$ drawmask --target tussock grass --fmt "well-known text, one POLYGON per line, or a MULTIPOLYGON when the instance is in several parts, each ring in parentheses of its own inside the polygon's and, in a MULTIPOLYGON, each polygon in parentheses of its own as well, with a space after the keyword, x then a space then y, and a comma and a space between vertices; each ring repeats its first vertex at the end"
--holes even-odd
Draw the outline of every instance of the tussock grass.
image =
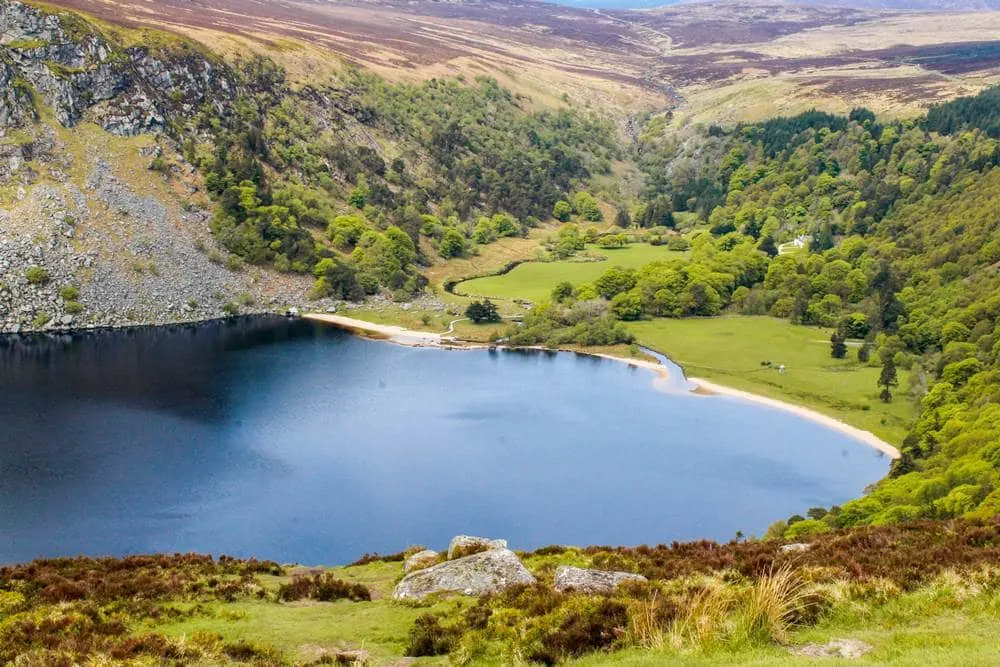
POLYGON ((784 565, 753 582, 739 600, 735 625, 729 639, 731 643, 751 645, 786 642, 791 629, 808 614, 810 607, 819 604, 816 594, 791 566, 784 565))

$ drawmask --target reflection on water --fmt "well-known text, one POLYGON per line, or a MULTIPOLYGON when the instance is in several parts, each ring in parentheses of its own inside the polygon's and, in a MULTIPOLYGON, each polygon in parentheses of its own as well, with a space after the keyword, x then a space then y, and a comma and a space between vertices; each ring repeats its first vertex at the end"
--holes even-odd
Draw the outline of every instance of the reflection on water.
POLYGON ((519 549, 554 543, 651 543, 699 537, 727 539, 737 531, 761 532, 770 521, 815 505, 842 502, 885 473, 889 462, 858 443, 791 415, 733 401, 650 391, 651 373, 615 362, 567 354, 413 349, 354 338, 332 328, 277 318, 245 318, 197 325, 63 336, 0 337, 0 562, 50 555, 177 551, 221 552, 319 564, 348 561, 366 550, 395 551, 417 542, 439 546, 457 532, 485 533, 506 537, 519 549))

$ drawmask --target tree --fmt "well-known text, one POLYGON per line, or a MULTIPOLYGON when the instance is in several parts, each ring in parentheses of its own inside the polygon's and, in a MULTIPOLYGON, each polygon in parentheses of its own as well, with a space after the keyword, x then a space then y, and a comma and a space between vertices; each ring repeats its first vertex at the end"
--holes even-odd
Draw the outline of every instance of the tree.
POLYGON ((777 256, 780 253, 773 237, 767 234, 760 242, 757 248, 771 257, 777 256))
POLYGON ((632 222, 630 214, 626 208, 619 208, 616 213, 615 221, 615 225, 622 228, 627 228, 631 226, 632 222))
POLYGON ((484 323, 493 323, 498 322, 502 319, 497 310, 496 306, 488 299, 484 299, 479 301, 474 301, 470 303, 465 312, 465 316, 477 324, 484 323))
POLYGON ((574 293, 574 286, 568 281, 562 281, 555 286, 551 294, 553 301, 558 303, 570 299, 574 293))
POLYGON ((573 211, 570 203, 564 200, 558 200, 553 207, 553 217, 562 222, 567 222, 570 220, 573 211))
POLYGON ((448 229, 445 233, 441 241, 439 248, 439 253, 444 257, 448 258, 462 256, 465 252, 465 239, 463 235, 455 229, 448 229))
POLYGON ((604 272, 595 282, 595 286, 600 295, 609 300, 618 294, 631 290, 636 285, 636 277, 634 271, 628 270, 615 266, 604 272))
POLYGON ((835 331, 831 336, 830 340, 831 342, 831 357, 838 359, 842 359, 846 357, 847 349, 844 336, 837 331, 835 331))
POLYGON ((870 359, 870 357, 873 345, 870 341, 866 340, 861 346, 858 350, 858 359, 860 363, 867 364, 870 359))
POLYGON ((878 382, 878 386, 882 388, 880 394, 880 398, 883 402, 887 403, 891 402, 892 398, 891 388, 898 385, 898 381, 896 367, 892 354, 886 354, 884 360, 880 376, 878 382))
POLYGON ((636 217, 636 222, 640 227, 647 228, 661 226, 671 228, 675 228, 675 221, 673 215, 672 203, 668 197, 661 195, 646 204, 639 212, 636 217))
POLYGON ((574 197, 574 207, 577 213, 585 220, 592 222, 596 222, 601 221, 603 217, 599 206, 595 198, 589 193, 585 191, 580 191, 574 197))
POLYGON ((642 314, 642 303, 639 295, 633 291, 619 294, 614 297, 611 301, 611 309, 615 316, 622 320, 637 320, 641 318, 642 314))

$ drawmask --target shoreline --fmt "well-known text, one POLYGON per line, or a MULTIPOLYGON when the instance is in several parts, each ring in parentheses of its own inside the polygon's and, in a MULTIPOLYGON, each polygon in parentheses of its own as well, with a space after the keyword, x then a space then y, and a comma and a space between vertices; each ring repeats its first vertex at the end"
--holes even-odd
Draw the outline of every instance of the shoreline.
MULTIPOLYGON (((900 451, 874 434, 807 407, 737 389, 699 378, 689 377, 688 381, 692 384, 689 393, 696 396, 725 396, 788 412, 848 436, 894 459, 900 458, 900 451)), ((417 331, 394 325, 382 325, 341 315, 321 313, 304 313, 301 318, 333 325, 359 335, 413 347, 432 347, 457 350, 496 349, 516 350, 521 349, 550 349, 538 347, 518 347, 496 344, 474 343, 464 343, 452 337, 439 333, 417 331)), ((563 351, 606 359, 651 371, 658 376, 654 384, 666 381, 670 372, 661 362, 644 359, 632 359, 599 352, 589 352, 573 349, 563 351)))
POLYGON ((704 396, 719 395, 738 399, 791 413, 847 435, 885 454, 893 460, 900 458, 901 454, 897 448, 879 438, 874 434, 807 407, 737 389, 702 379, 692 377, 687 379, 696 386, 690 391, 704 396))

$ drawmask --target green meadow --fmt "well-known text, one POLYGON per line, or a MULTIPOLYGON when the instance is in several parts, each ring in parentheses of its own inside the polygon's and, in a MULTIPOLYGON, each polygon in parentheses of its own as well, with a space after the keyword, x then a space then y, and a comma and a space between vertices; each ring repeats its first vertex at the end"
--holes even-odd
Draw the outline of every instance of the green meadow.
POLYGON ((502 299, 520 299, 536 302, 548 297, 554 287, 565 280, 575 285, 586 282, 592 282, 612 266, 637 269, 650 262, 660 260, 682 259, 687 256, 686 252, 670 251, 664 246, 654 246, 647 244, 631 244, 621 249, 604 249, 594 245, 587 246, 588 254, 606 257, 601 261, 589 261, 578 258, 549 262, 525 262, 504 275, 483 277, 461 282, 456 286, 455 291, 464 295, 502 299))
POLYGON ((899 445, 916 413, 915 406, 908 396, 905 370, 900 372, 900 384, 891 403, 885 405, 877 396, 878 367, 857 362, 856 348, 851 348, 845 360, 831 358, 829 338, 832 330, 794 325, 787 321, 769 317, 730 316, 726 317, 686 319, 658 319, 628 324, 640 343, 663 353, 682 366, 687 374, 746 391, 807 406, 875 434, 889 442, 899 445), (777 370, 780 365, 785 365, 784 373, 777 370))

